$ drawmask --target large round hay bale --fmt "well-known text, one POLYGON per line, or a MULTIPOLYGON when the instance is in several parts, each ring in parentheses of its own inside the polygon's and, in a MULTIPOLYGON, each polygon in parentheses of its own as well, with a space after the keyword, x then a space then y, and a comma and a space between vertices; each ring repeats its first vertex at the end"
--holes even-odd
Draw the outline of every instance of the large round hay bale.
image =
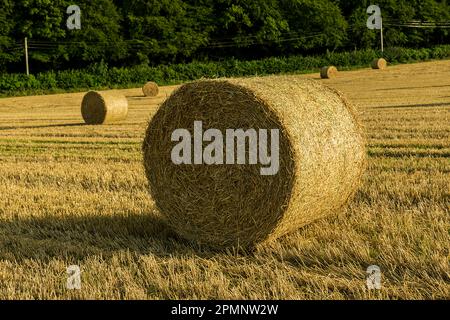
POLYGON ((387 62, 384 58, 380 58, 378 59, 374 59, 372 62, 372 69, 378 69, 383 70, 387 68, 387 62))
MULTIPOLYGON (((358 187, 365 163, 365 145, 361 130, 351 106, 339 92, 324 86, 315 81, 284 76, 276 77, 198 81, 184 85, 172 94, 162 105, 149 123, 143 147, 145 169, 151 193, 157 207, 177 233, 185 238, 220 248, 232 246, 251 247, 257 243, 276 238, 321 218, 337 213, 350 199, 358 187), (232 164, 239 152, 238 148, 225 138, 228 134, 227 129, 242 129, 251 136, 251 129, 258 133, 260 141, 264 141, 263 129, 269 129, 266 133, 267 149, 263 142, 250 153, 247 139, 244 164, 232 164), (223 133, 223 140, 206 136, 205 140, 219 142, 214 152, 207 148, 211 142, 198 142, 198 135, 185 143, 185 150, 178 155, 185 156, 183 164, 178 164, 180 159, 172 160, 182 141, 171 135, 178 129, 188 129, 183 133, 192 135, 199 131, 200 120, 204 132, 208 129, 216 129, 215 134, 223 133), (215 164, 202 164, 202 146, 206 155, 214 155, 215 164), (255 154, 260 151, 258 164, 250 164, 251 154, 255 154), (276 145, 276 133, 270 129, 279 130, 279 148, 272 150, 276 145), (272 171, 263 173, 263 168, 272 167, 272 171), (270 162, 267 158, 267 153, 273 158, 270 162), (276 171, 276 159, 280 160, 276 171), (222 140, 224 149, 219 149, 222 140)), ((210 158, 207 163, 213 163, 210 158)))
POLYGON ((149 97, 153 97, 157 96, 159 92, 159 88, 157 84, 154 82, 148 82, 143 86, 142 90, 145 96, 149 97))
POLYGON ((338 69, 336 67, 332 66, 327 66, 322 68, 320 74, 322 79, 330 79, 336 77, 338 73, 338 69))
POLYGON ((90 91, 83 97, 81 108, 81 113, 86 124, 103 124, 126 119, 128 112, 128 102, 125 96, 115 91, 108 91, 102 92, 90 91))

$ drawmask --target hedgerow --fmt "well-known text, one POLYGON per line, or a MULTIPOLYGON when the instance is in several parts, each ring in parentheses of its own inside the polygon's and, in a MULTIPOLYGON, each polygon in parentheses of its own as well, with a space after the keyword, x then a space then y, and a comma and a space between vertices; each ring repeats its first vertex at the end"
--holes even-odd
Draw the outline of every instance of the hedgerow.
POLYGON ((75 70, 50 71, 28 76, 21 74, 0 74, 0 95, 5 96, 91 89, 124 88, 141 85, 148 81, 154 81, 161 85, 177 83, 204 78, 235 77, 241 77, 257 75, 305 73, 316 71, 320 68, 327 65, 334 65, 342 69, 347 69, 368 66, 374 58, 383 56, 391 63, 407 63, 411 62, 450 58, 450 45, 421 49, 389 48, 383 53, 376 50, 367 50, 333 53, 329 52, 324 55, 308 56, 273 57, 260 60, 244 61, 229 59, 224 61, 194 62, 183 64, 162 65, 154 67, 143 65, 126 68, 109 67, 106 63, 96 63, 85 69, 75 70))

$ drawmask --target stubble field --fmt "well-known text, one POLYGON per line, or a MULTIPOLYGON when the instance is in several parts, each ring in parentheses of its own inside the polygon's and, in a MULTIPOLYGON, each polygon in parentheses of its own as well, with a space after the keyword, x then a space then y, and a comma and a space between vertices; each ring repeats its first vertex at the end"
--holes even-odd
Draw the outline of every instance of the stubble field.
MULTIPOLYGON (((450 297, 450 60, 392 67, 385 71, 363 70, 340 73, 338 78, 323 82, 340 90, 356 105, 367 137, 368 167, 361 189, 346 210, 327 220, 322 220, 250 253, 216 252, 179 239, 161 220, 150 197, 142 164, 141 147, 148 120, 175 87, 163 87, 158 98, 143 98, 140 89, 123 90, 130 104, 129 117, 125 122, 102 126, 85 126, 80 115, 80 102, 84 93, 0 99, 0 299, 332 299, 445 299, 450 297), (377 264, 382 270, 382 290, 372 291, 366 289, 366 267, 377 264), (82 289, 73 291, 66 288, 66 267, 74 264, 81 266, 82 289)), ((300 77, 317 78, 317 74, 300 77)))

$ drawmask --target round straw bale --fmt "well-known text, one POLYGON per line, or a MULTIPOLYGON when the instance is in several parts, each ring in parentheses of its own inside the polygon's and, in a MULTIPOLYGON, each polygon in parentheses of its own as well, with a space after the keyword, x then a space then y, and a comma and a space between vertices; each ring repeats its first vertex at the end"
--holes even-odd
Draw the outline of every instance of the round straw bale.
POLYGON ((387 62, 384 58, 380 58, 378 59, 374 59, 372 62, 372 69, 378 69, 383 70, 387 68, 387 62))
POLYGON ((157 96, 159 92, 159 88, 157 84, 154 82, 148 82, 143 86, 142 90, 145 96, 152 97, 153 97, 157 96))
POLYGON ((128 112, 128 102, 125 96, 116 91, 106 91, 102 92, 90 91, 83 98, 81 107, 81 111, 84 121, 88 124, 103 124, 126 119, 128 112))
MULTIPOLYGON (((285 76, 259 78, 211 80, 194 82, 182 86, 163 103, 150 122, 143 145, 144 165, 152 196, 156 206, 176 232, 184 238, 219 248, 230 247, 252 247, 258 243, 274 239, 319 219, 337 213, 349 200, 357 189, 365 166, 365 143, 361 130, 351 106, 339 92, 324 86, 315 81, 285 76), (199 164, 174 164, 171 159, 171 153, 178 142, 172 142, 172 133, 177 129, 186 129, 193 136, 194 121, 202 121, 203 130, 216 129, 223 133, 224 152, 213 152, 223 155, 224 163, 229 154, 225 150, 225 137, 227 129, 259 130, 268 129, 266 150, 275 160, 276 152, 271 152, 272 144, 276 146, 270 135, 271 129, 279 129, 279 171, 273 175, 262 175, 260 169, 270 165, 252 164, 221 164, 220 160, 213 165, 199 164)), ((249 139, 245 139, 246 154, 249 155, 249 139)), ((194 137, 189 144, 191 150, 195 149, 194 137)), ((203 149, 211 142, 203 142, 203 149)))
POLYGON ((337 76, 338 72, 337 68, 333 66, 327 66, 322 68, 320 74, 322 79, 328 79, 333 78, 337 76))

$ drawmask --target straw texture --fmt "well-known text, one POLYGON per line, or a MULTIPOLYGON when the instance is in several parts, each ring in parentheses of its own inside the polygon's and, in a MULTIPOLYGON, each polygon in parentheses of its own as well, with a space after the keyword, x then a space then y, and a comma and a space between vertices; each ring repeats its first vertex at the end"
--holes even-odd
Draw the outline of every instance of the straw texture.
POLYGON ((143 86, 142 90, 145 96, 149 97, 153 97, 157 96, 159 92, 159 88, 157 84, 154 82, 148 82, 143 86))
POLYGON ((90 91, 83 97, 81 108, 81 113, 86 124, 105 124, 126 119, 128 112, 128 102, 125 96, 116 91, 98 92, 94 91, 90 91))
POLYGON ((377 59, 374 59, 372 62, 372 69, 378 69, 382 70, 387 68, 387 61, 385 59, 381 58, 377 59))
POLYGON ((219 248, 230 247, 252 247, 258 243, 268 241, 298 229, 314 221, 337 213, 349 200, 357 189, 365 166, 365 143, 352 107, 340 93, 315 81, 285 76, 259 78, 214 80, 194 82, 181 87, 162 105, 149 124, 143 146, 144 164, 152 195, 157 207, 177 233, 185 238, 219 248), (227 129, 280 129, 280 171, 274 176, 260 176, 260 165, 174 165, 171 160, 171 151, 175 143, 171 141, 171 134, 175 129, 184 128, 193 133, 193 121, 203 121, 204 130, 215 128, 223 132, 227 129))
POLYGON ((333 78, 337 76, 338 72, 337 68, 333 66, 327 66, 322 68, 320 74, 322 79, 329 79, 333 78))

